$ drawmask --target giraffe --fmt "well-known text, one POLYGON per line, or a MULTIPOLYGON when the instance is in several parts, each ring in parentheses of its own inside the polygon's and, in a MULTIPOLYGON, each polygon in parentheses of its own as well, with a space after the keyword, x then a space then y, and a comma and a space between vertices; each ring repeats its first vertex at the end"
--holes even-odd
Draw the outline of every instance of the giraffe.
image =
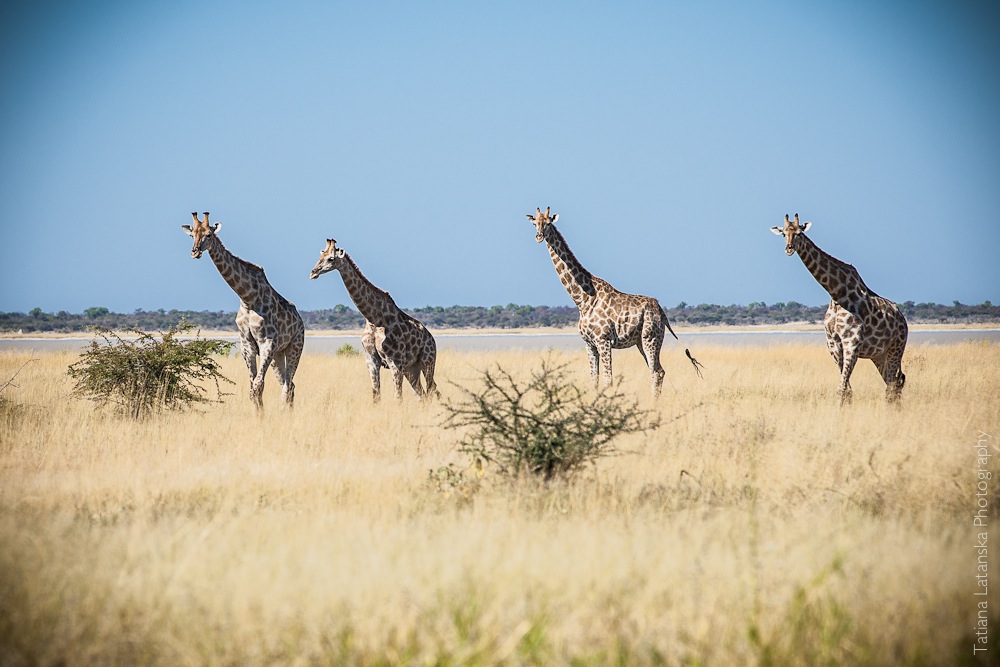
POLYGON ((404 376, 421 400, 425 396, 440 397, 434 379, 436 359, 436 344, 434 338, 422 323, 400 310, 389 293, 377 287, 368 280, 345 250, 337 247, 334 239, 328 239, 318 261, 310 273, 310 278, 315 279, 327 272, 339 270, 349 295, 359 311, 367 319, 361 341, 367 357, 366 361, 371 377, 373 402, 380 400, 380 373, 382 367, 387 367, 392 374, 397 401, 402 399, 402 385, 404 376), (421 386, 420 373, 426 382, 426 389, 421 386))
POLYGON ((886 398, 891 404, 899 400, 906 376, 901 372, 901 361, 907 340, 908 328, 906 320, 895 303, 878 295, 865 284, 855 267, 839 260, 826 253, 804 234, 812 226, 811 222, 800 223, 797 212, 791 221, 786 213, 783 227, 773 226, 770 231, 786 239, 785 253, 789 256, 797 252, 804 265, 830 296, 831 300, 824 321, 828 349, 841 372, 839 394, 842 404, 850 402, 852 397, 850 378, 858 359, 872 359, 886 385, 886 398))
MULTIPOLYGON (((665 373, 660 363, 659 356, 666 328, 677 339, 665 312, 654 297, 621 293, 607 282, 587 271, 572 253, 563 237, 554 224, 560 218, 547 207, 544 213, 537 207, 535 215, 527 214, 527 218, 536 226, 536 242, 546 241, 558 277, 580 311, 578 327, 588 351, 591 375, 595 389, 599 384, 602 368, 606 387, 612 385, 612 349, 622 349, 636 346, 650 370, 653 397, 659 396, 665 373)), ((701 377, 700 364, 685 350, 696 371, 701 377)))
POLYGON ((273 360, 285 403, 290 409, 294 401, 294 386, 293 378, 299 364, 304 342, 304 325, 296 307, 277 292, 269 283, 262 268, 236 256, 226 249, 217 235, 222 223, 209 224, 209 212, 204 212, 204 220, 200 220, 196 212, 192 214, 194 225, 181 225, 182 229, 195 240, 190 255, 198 260, 206 249, 224 279, 241 299, 236 318, 242 354, 250 375, 250 399, 259 410, 263 407, 262 397, 266 372, 273 360), (258 354, 261 360, 259 370, 257 363, 258 354))

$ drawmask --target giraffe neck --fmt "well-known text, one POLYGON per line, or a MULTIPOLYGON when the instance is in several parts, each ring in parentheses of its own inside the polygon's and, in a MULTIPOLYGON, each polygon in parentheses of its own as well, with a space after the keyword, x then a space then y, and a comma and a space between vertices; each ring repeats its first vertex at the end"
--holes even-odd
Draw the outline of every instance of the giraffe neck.
POLYGON ((229 251, 214 234, 208 248, 209 254, 223 278, 237 294, 244 303, 250 305, 258 303, 265 292, 271 289, 261 267, 241 259, 229 251))
POLYGON ((596 295, 593 283, 593 275, 585 269, 569 248, 564 238, 553 224, 549 224, 545 238, 552 260, 560 280, 566 290, 578 308, 581 308, 596 295))
POLYGON ((800 232, 796 246, 796 251, 807 269, 837 303, 853 312, 857 312, 858 303, 872 293, 862 280, 855 267, 836 258, 823 251, 804 234, 800 232))
POLYGON ((392 315, 400 311, 389 293, 377 287, 367 279, 346 252, 339 267, 339 271, 349 295, 361 314, 370 322, 378 327, 384 327, 389 324, 392 315))

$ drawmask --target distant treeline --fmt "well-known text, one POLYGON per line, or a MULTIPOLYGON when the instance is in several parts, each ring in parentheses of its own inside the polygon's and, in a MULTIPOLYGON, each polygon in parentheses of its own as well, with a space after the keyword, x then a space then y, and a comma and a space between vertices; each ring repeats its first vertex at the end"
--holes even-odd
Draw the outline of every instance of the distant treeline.
MULTIPOLYGON (((235 311, 136 310, 132 313, 115 313, 104 307, 91 307, 80 313, 47 313, 38 308, 26 313, 0 313, 0 332, 83 332, 95 326, 117 329, 133 328, 145 331, 164 331, 184 320, 199 329, 227 330, 234 327, 235 311)), ((536 306, 509 304, 505 306, 430 306, 406 311, 433 329, 455 329, 565 327, 575 326, 579 313, 574 306, 536 306)), ((821 322, 828 305, 809 306, 792 301, 768 305, 762 302, 728 306, 709 304, 691 306, 683 302, 667 310, 671 323, 701 325, 771 325, 795 322, 821 322)), ((917 303, 909 301, 900 305, 910 323, 980 323, 1000 321, 1000 308, 987 301, 980 305, 917 303)), ((331 309, 301 312, 306 328, 313 330, 348 330, 362 327, 365 319, 355 310, 341 304, 331 309)))

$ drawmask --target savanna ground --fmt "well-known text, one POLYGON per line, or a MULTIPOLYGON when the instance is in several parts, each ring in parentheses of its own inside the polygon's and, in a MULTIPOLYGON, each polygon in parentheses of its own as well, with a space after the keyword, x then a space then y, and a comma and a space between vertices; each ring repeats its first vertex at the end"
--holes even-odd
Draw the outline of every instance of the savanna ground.
MULTIPOLYGON (((958 345, 910 347, 904 360, 907 382, 901 407, 886 406, 874 366, 864 360, 855 372, 853 405, 838 406, 836 369, 823 347, 709 348, 693 350, 707 368, 699 380, 675 345, 663 351, 668 378, 658 402, 649 398, 648 373, 634 350, 615 354, 623 391, 663 417, 659 430, 622 438, 619 452, 566 483, 506 482, 489 470, 468 469, 462 482, 429 471, 470 464, 454 447, 460 434, 444 429, 441 404, 419 405, 407 386, 401 405, 388 396, 371 405, 366 369, 359 357, 307 354, 298 374, 295 411, 281 410, 275 377, 268 377, 265 417, 259 419, 246 397, 246 370, 236 356, 223 360, 224 372, 238 383, 223 403, 135 423, 122 420, 72 396, 66 369, 77 355, 47 352, 21 369, 0 410, 0 665, 248 665, 281 664, 376 665, 604 665, 920 665, 975 664, 977 601, 988 600, 988 665, 1000 655, 1000 603, 976 596, 976 444, 988 442, 989 581, 1000 591, 1000 481, 1000 346, 976 342, 958 345)), ((437 373, 445 400, 456 400, 491 365, 525 377, 541 365, 538 353, 443 353, 437 373)), ((552 362, 567 362, 578 383, 590 383, 583 349, 574 354, 549 352, 552 362)), ((13 376, 30 357, 0 353, 0 383, 13 376)))

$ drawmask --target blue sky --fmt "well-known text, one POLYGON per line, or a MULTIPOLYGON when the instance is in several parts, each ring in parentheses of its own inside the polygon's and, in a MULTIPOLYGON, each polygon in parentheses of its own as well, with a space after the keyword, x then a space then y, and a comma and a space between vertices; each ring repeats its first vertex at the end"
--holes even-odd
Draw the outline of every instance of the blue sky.
POLYGON ((272 285, 304 310, 350 303, 338 275, 307 279, 326 238, 336 238, 373 282, 391 292, 399 305, 571 304, 524 214, 549 205, 561 215, 559 227, 584 266, 624 291, 657 296, 665 305, 828 300, 822 289, 768 228, 795 211, 814 223, 810 236, 822 249, 856 265, 871 288, 896 301, 1000 303, 1000 17, 995 2, 407 2, 15 2, 0 3, 0 311, 164 308, 234 310, 238 302, 207 256, 190 259, 190 239, 179 229, 197 209, 224 223, 220 238, 233 253, 264 266, 272 285))

